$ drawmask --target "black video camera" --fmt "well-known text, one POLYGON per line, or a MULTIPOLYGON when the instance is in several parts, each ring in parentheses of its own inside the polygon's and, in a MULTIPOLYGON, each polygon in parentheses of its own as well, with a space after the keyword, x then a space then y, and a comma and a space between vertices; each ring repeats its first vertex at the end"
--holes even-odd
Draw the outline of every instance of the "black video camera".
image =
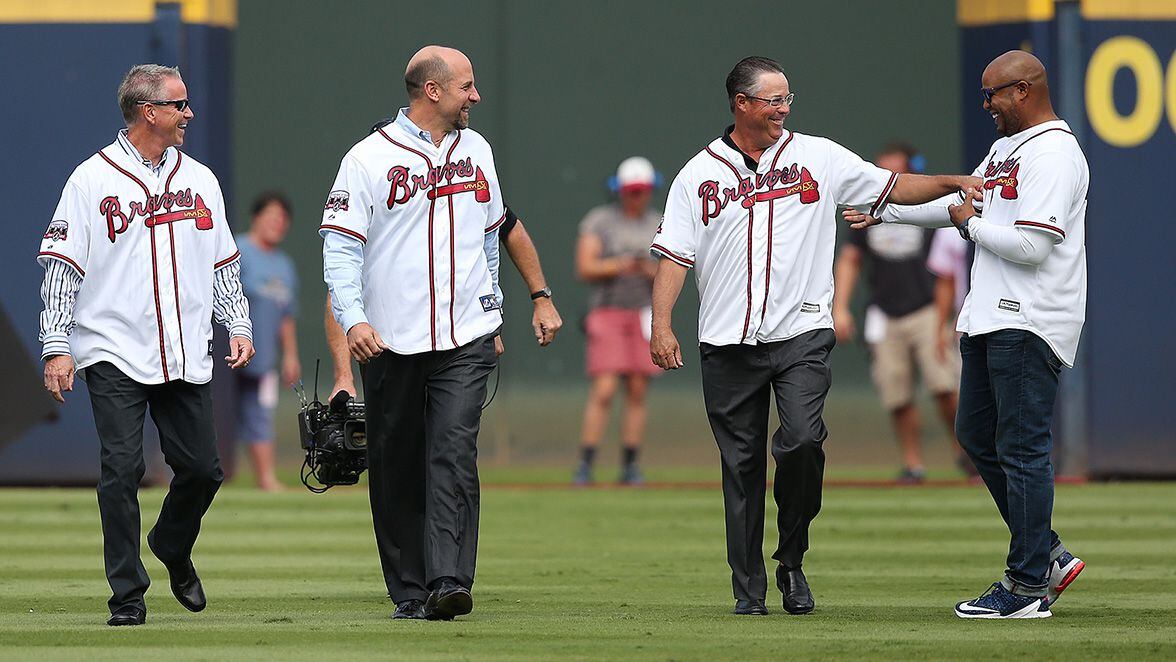
POLYGON ((352 397, 344 390, 333 395, 328 405, 316 400, 305 403, 299 413, 299 428, 302 448, 306 451, 306 457, 300 475, 303 483, 311 492, 320 493, 335 485, 355 485, 367 467, 365 405, 352 397), (318 485, 311 485, 311 478, 317 481, 318 485))

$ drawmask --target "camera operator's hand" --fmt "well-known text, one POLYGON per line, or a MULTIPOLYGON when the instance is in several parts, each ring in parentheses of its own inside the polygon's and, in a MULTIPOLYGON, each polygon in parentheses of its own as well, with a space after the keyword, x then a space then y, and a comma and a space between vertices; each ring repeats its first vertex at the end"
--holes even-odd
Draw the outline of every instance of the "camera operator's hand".
POLYGON ((390 350, 372 326, 365 322, 360 322, 351 327, 347 332, 348 347, 352 357, 360 363, 365 363, 385 350, 390 350))
POLYGON ((58 402, 64 403, 63 391, 72 391, 75 369, 75 364, 71 355, 67 354, 53 356, 46 361, 44 368, 44 382, 46 388, 58 402))

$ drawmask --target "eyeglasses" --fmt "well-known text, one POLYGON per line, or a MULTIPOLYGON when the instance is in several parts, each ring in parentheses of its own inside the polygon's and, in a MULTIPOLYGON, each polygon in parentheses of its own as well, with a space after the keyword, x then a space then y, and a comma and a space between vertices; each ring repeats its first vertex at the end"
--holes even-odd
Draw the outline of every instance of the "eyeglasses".
POLYGON ((152 100, 136 101, 136 105, 142 105, 173 106, 178 112, 184 112, 189 106, 189 99, 181 99, 179 100, 152 100))
POLYGON ((980 92, 985 102, 991 102, 991 100, 997 91, 1016 85, 1023 82, 1027 85, 1031 85, 1027 81, 1019 80, 1014 81, 993 87, 981 88, 980 92))
POLYGON ((778 108, 783 105, 792 105, 793 101, 795 97, 795 93, 790 93, 787 95, 782 97, 778 96, 770 99, 758 97, 746 94, 743 95, 748 98, 764 102, 773 108, 778 108))

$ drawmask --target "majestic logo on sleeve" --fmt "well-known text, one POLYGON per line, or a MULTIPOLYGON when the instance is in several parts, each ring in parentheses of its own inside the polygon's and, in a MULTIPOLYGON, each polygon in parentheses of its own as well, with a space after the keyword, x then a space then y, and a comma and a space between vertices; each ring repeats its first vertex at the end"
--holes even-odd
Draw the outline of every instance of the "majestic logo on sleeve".
POLYGON ((397 204, 405 204, 421 191, 425 189, 429 200, 466 193, 473 193, 476 201, 480 203, 487 203, 491 199, 489 183, 480 167, 472 165, 471 158, 467 158, 432 168, 422 174, 412 174, 407 167, 398 165, 391 168, 386 176, 391 186, 386 206, 391 209, 397 204), (472 178, 468 181, 453 182, 454 178, 472 178))
POLYGON ((198 193, 194 199, 190 187, 181 191, 149 196, 146 202, 134 201, 129 202, 129 211, 124 212, 118 196, 106 196, 99 204, 99 212, 107 218, 108 238, 113 244, 117 235, 122 234, 137 217, 144 217, 146 228, 180 221, 193 220, 198 230, 210 230, 214 227, 211 211, 198 193))
POLYGON ((49 224, 43 238, 53 241, 66 241, 68 233, 68 222, 64 220, 54 220, 49 224))
POLYGON ((345 190, 334 190, 330 192, 323 209, 336 212, 341 211, 347 211, 349 208, 349 192, 345 190))
POLYGON ((1007 159, 998 164, 990 161, 985 170, 983 189, 992 190, 1001 187, 1000 197, 1004 199, 1011 200, 1018 198, 1019 172, 1019 164, 1020 156, 1007 159))
POLYGON ((780 199, 797 195, 801 204, 812 204, 820 200, 819 185, 805 166, 801 167, 796 163, 781 169, 773 169, 763 174, 756 174, 754 185, 750 178, 742 177, 736 186, 722 188, 717 180, 704 180, 700 185, 698 191, 702 209, 702 221, 705 226, 720 214, 727 205, 733 201, 738 201, 743 208, 752 208, 755 203, 780 199))

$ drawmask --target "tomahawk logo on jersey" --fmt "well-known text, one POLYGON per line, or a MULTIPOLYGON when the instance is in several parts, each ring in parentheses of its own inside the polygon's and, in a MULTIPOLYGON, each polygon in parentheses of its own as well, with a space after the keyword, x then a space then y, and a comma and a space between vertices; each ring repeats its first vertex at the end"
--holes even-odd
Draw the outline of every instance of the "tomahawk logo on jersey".
POLYGON ((727 135, 713 141, 685 165, 670 187, 663 223, 650 248, 653 253, 695 270, 700 294, 699 341, 717 345, 785 340, 817 328, 831 328, 832 274, 837 205, 853 206, 873 214, 881 213, 897 175, 868 163, 831 140, 786 131, 779 141, 763 153, 758 163, 748 160, 727 135), (722 297, 717 293, 743 289, 746 297, 722 297))
POLYGON ((448 132, 439 147, 412 135, 397 122, 379 128, 354 146, 343 159, 325 206, 320 233, 337 232, 364 242, 363 281, 390 283, 390 287, 364 288, 363 309, 368 321, 395 352, 405 354, 452 349, 496 330, 502 322, 499 307, 484 304, 495 293, 483 246, 486 233, 495 230, 505 219, 505 211, 490 145, 473 129, 448 132))

